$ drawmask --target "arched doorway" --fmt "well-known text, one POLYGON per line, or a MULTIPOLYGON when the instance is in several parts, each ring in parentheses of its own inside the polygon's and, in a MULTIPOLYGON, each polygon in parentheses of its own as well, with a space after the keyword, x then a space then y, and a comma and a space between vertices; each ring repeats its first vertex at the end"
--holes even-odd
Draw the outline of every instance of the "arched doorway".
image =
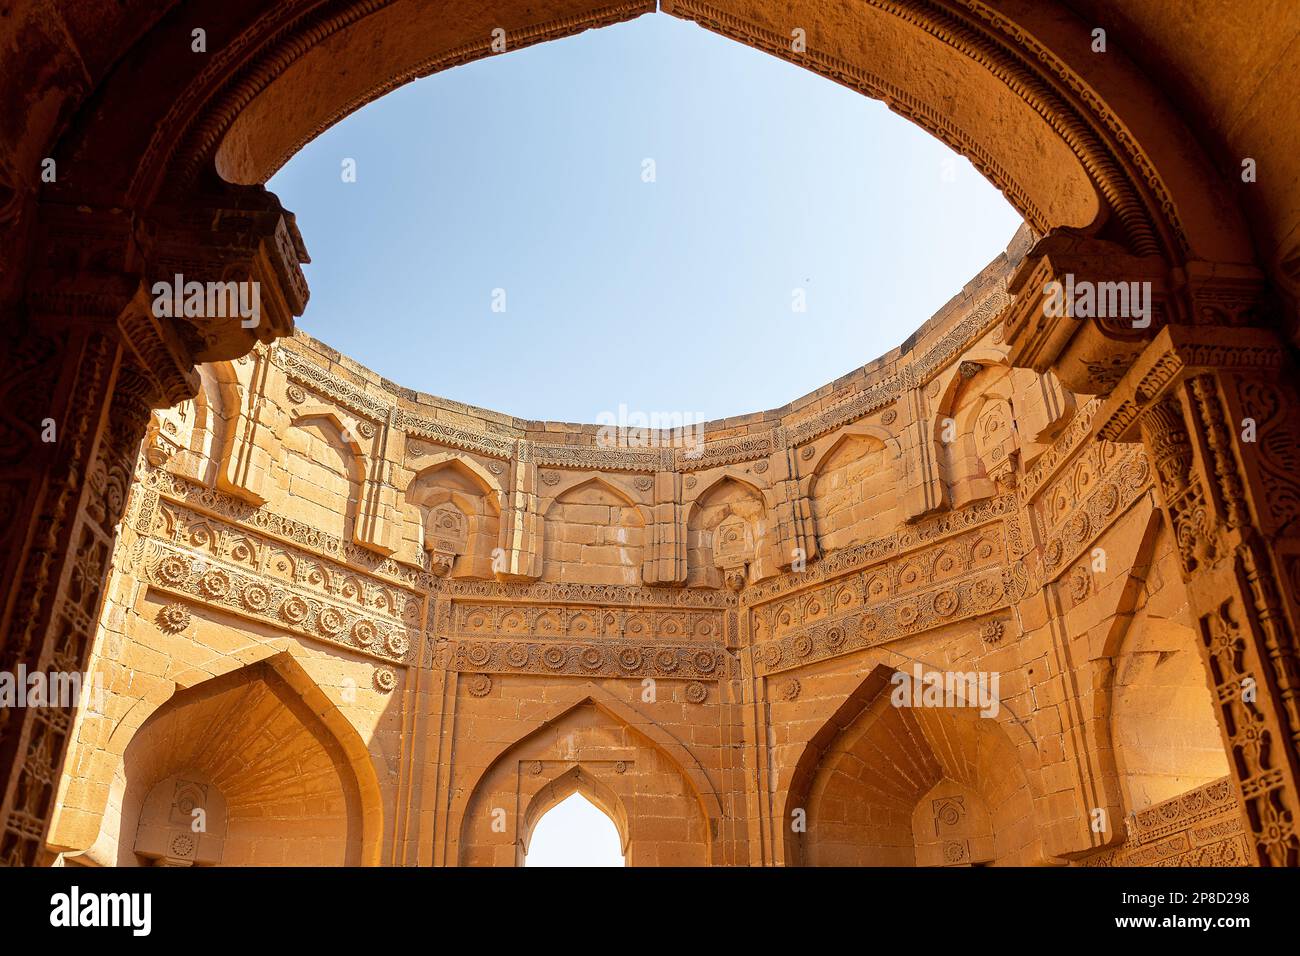
POLYGON ((627 862, 629 834, 626 809, 618 796, 591 773, 576 766, 554 780, 535 795, 524 815, 524 824, 519 847, 519 863, 524 866, 545 867, 568 866, 624 866, 627 862))

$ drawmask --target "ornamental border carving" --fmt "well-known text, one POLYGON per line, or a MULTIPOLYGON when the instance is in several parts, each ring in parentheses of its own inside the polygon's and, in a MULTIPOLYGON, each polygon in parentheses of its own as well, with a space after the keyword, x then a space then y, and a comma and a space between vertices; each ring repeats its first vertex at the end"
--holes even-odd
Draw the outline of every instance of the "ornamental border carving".
POLYGON ((360 387, 347 383, 339 376, 319 366, 292 350, 277 343, 271 347, 272 362, 290 379, 319 393, 357 413, 387 422, 392 405, 377 398, 360 387))
POLYGON ((367 657, 404 666, 411 663, 412 646, 419 646, 419 631, 358 613, 355 608, 322 600, 314 594, 280 581, 269 581, 232 568, 213 566, 209 560, 157 540, 150 542, 144 566, 145 579, 152 589, 314 640, 320 640, 367 657))
POLYGON ((1135 866, 1248 866, 1252 861, 1242 809, 1231 779, 1224 777, 1142 810, 1128 817, 1128 833, 1124 843, 1080 861, 1078 865, 1089 867, 1135 866))
POLYGON ((219 519, 229 520, 239 527, 263 533, 280 543, 307 548, 313 559, 324 557, 342 563, 349 571, 388 579, 410 590, 435 590, 436 578, 426 570, 412 567, 388 557, 384 558, 357 545, 263 507, 256 506, 180 475, 152 466, 142 455, 137 488, 141 501, 136 527, 140 534, 150 535, 154 512, 160 498, 187 506, 219 519))
POLYGON ((739 661, 718 644, 668 644, 629 642, 545 642, 486 638, 482 640, 460 640, 453 642, 450 667, 462 673, 524 673, 566 676, 673 679, 715 681, 739 676, 739 661))
POLYGON ((437 636, 462 639, 494 636, 527 640, 555 640, 592 639, 667 640, 696 639, 721 645, 724 637, 723 612, 649 609, 613 609, 607 606, 580 607, 535 605, 521 606, 507 604, 489 605, 456 603, 453 607, 451 633, 437 636))
POLYGON ((737 596, 731 592, 702 588, 655 588, 632 586, 541 582, 523 583, 508 583, 493 581, 442 579, 437 591, 454 599, 473 599, 488 600, 617 605, 708 610, 723 610, 736 607, 737 596))
POLYGON ((1054 525, 1055 532, 1046 538, 1041 555, 1047 581, 1052 581, 1067 571, 1080 554, 1092 542, 1152 486, 1152 475, 1145 449, 1139 445, 1130 445, 1127 453, 1114 459, 1091 495, 1054 525), (1105 476, 1116 473, 1114 480, 1105 480, 1105 476))
POLYGON ((902 555, 953 535, 990 524, 999 517, 1009 518, 1015 514, 1017 503, 1014 495, 1004 495, 977 502, 957 511, 947 512, 873 541, 836 551, 817 561, 804 572, 785 575, 750 586, 741 594, 741 607, 752 608, 776 599, 791 592, 805 589, 807 585, 829 580, 852 571, 868 567, 887 558, 902 555))
POLYGON ((316 554, 261 536, 240 525, 230 525, 205 513, 187 508, 183 504, 164 498, 159 500, 151 528, 139 530, 150 539, 195 553, 200 559, 263 575, 267 581, 278 581, 300 587, 329 599, 342 599, 365 609, 370 613, 384 613, 380 608, 390 608, 385 616, 410 623, 419 620, 425 600, 420 593, 373 577, 360 570, 332 562, 316 554), (293 581, 268 573, 271 562, 281 556, 293 566, 293 581), (345 593, 350 578, 360 586, 356 595, 350 596, 345 593), (195 539, 195 533, 200 532, 210 540, 195 539), (248 552, 247 557, 240 557, 239 551, 248 552))
POLYGON ((1101 399, 1093 398, 1079 408, 1063 434, 1045 451, 1041 453, 1016 484, 1022 503, 1030 503, 1042 488, 1055 474, 1057 470, 1072 460, 1073 453, 1092 433, 1093 422, 1101 405, 1101 399))
POLYGON ((1021 597, 1011 576, 999 568, 989 573, 965 580, 949 582, 806 626, 772 640, 754 646, 753 666, 756 676, 767 676, 851 653, 1001 610, 1021 597))
POLYGON ((650 473, 669 471, 684 474, 746 461, 766 459, 788 445, 800 445, 894 404, 906 390, 923 383, 986 331, 1010 299, 1002 286, 993 290, 930 349, 912 361, 898 373, 853 390, 833 406, 791 423, 781 422, 764 432, 705 442, 698 452, 676 447, 666 455, 659 449, 604 448, 596 445, 541 444, 521 436, 503 437, 434 420, 377 397, 297 353, 291 346, 278 343, 271 348, 272 360, 289 379, 316 391, 356 413, 387 422, 395 408, 393 422, 410 437, 446 447, 505 460, 529 458, 541 467, 609 470, 650 473))

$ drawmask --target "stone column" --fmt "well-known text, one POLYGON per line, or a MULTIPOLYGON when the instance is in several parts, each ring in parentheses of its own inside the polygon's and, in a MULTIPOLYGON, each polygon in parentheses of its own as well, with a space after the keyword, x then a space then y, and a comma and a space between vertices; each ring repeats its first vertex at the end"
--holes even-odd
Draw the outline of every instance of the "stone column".
MULTIPOLYGON (((197 198, 182 207, 149 212, 47 203, 40 207, 30 260, 38 265, 29 277, 24 303, 0 317, 0 367, 7 369, 0 418, 0 669, 15 680, 21 675, 58 673, 61 686, 70 686, 70 674, 85 674, 120 520, 151 409, 170 406, 195 395, 199 382, 195 363, 243 356, 257 343, 288 333, 306 303, 306 285, 298 264, 307 258, 291 216, 262 187, 229 187, 219 195, 197 198), (261 292, 260 313, 252 323, 225 310, 165 318, 155 306, 154 281, 172 282, 180 274, 186 282, 255 282, 261 292)), ((78 700, 59 700, 60 706, 0 707, 0 863, 27 865, 43 862, 43 842, 78 700)))
POLYGON ((1115 441, 1142 439, 1152 459, 1163 508, 1175 537, 1227 754, 1261 865, 1300 866, 1300 652, 1295 641, 1300 617, 1300 399, 1295 386, 1297 372, 1273 331, 1255 328, 1171 326, 1164 329, 1128 371, 1100 415, 1098 437, 1115 441))
MULTIPOLYGON (((126 344, 129 320, 94 322, 84 309, 57 326, 48 314, 28 328, 30 349, 5 359, 21 363, 8 394, 23 401, 16 409, 20 432, 6 428, 12 442, 0 488, 6 499, 4 613, 0 625, 0 669, 21 684, 23 675, 58 674, 64 688, 80 686, 92 645, 115 540, 150 411, 160 400, 157 377, 126 344)), ((38 705, 0 708, 0 780, 5 781, 0 806, 0 862, 21 866, 42 862, 42 845, 78 700, 52 698, 38 705)), ((111 310, 113 297, 105 294, 97 306, 111 310)), ((133 297, 127 309, 139 308, 143 297, 133 297)), ((46 679, 51 693, 57 683, 46 679)))
POLYGON ((1225 747, 1260 865, 1300 865, 1300 703, 1300 654, 1295 641, 1300 618, 1300 397, 1286 348, 1276 334, 1263 275, 1248 265, 1193 261, 1173 266, 1154 256, 1135 256, 1117 245, 1063 230, 1040 239, 1008 284, 1015 298, 1005 315, 1005 331, 1013 366, 1052 372, 1077 394, 1110 396, 1094 422, 1095 437, 1112 441, 1143 441, 1152 462, 1165 516, 1174 534, 1225 747), (1094 295, 1070 301, 1063 312, 1060 291, 1072 289, 1094 295), (1137 296, 1141 310, 1100 309, 1137 296))

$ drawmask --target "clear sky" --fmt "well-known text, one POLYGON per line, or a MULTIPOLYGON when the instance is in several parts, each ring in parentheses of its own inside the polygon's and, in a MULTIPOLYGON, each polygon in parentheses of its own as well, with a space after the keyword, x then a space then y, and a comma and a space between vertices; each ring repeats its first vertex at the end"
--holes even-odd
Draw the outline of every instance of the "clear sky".
POLYGON ((795 66, 666 15, 654 15, 454 68, 399 89, 344 120, 303 149, 268 184, 297 217, 314 262, 305 268, 313 295, 299 327, 401 385, 531 419, 591 422, 618 408, 719 417, 779 407, 895 347, 1006 246, 1020 219, 1000 194, 946 146, 877 103, 795 66), (356 182, 343 182, 344 160, 355 160, 356 182), (494 290, 504 290, 505 312, 493 312, 494 290), (798 288, 807 311, 793 310, 798 288))
POLYGON ((531 836, 525 865, 531 867, 574 866, 596 867, 625 866, 618 832, 614 822, 580 793, 575 792, 552 808, 539 820, 531 836))

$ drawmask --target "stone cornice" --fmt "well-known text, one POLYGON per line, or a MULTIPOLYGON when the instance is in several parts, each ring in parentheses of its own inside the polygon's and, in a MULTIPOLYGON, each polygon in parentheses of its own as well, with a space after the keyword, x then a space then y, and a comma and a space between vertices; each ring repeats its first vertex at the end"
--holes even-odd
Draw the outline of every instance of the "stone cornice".
POLYGON ((515 429, 515 434, 492 434, 486 430, 450 424, 401 406, 397 394, 390 398, 374 394, 299 354, 292 346, 279 342, 271 348, 272 360, 291 381, 313 390, 357 414, 380 422, 388 420, 396 408, 395 424, 411 437, 447 447, 508 461, 518 455, 519 442, 526 442, 532 462, 545 467, 653 473, 667 471, 685 474, 770 457, 788 446, 799 446, 892 405, 910 388, 923 386, 992 327, 1009 299, 1001 286, 987 293, 964 317, 943 333, 935 344, 903 365, 899 371, 857 388, 827 408, 805 415, 794 414, 764 430, 744 435, 705 441, 700 450, 677 447, 617 448, 593 444, 557 444, 526 439, 523 429, 515 429))

